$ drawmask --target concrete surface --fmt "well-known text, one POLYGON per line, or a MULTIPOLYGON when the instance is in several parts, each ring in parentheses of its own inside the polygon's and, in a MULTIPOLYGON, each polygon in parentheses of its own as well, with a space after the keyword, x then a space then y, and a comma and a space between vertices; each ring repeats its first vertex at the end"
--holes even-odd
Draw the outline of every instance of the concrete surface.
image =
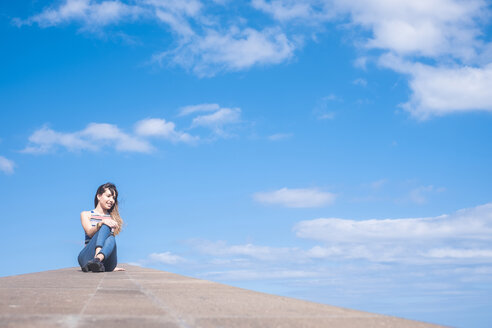
POLYGON ((0 278, 0 327, 144 327, 276 327, 294 328, 327 327, 439 327, 431 324, 353 310, 251 291, 203 280, 190 278, 167 272, 123 264, 127 272, 85 273, 78 268, 69 268, 0 278))

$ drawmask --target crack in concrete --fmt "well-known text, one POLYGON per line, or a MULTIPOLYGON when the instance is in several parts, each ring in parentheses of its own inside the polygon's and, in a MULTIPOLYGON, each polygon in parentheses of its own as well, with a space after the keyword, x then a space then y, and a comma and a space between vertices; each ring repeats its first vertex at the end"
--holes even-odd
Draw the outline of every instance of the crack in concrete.
POLYGON ((134 284, 138 287, 140 291, 150 299, 150 301, 156 305, 170 315, 181 328, 191 328, 194 326, 191 326, 180 316, 176 314, 164 303, 150 291, 146 289, 139 283, 134 279, 131 276, 126 270, 125 273, 134 284))
MULTIPOLYGON (((103 281, 106 275, 106 273, 101 274, 101 273, 97 273, 95 274, 99 274, 103 275, 102 276, 97 286, 94 291, 94 292, 87 300, 78 315, 74 316, 70 316, 65 319, 65 323, 67 327, 71 328, 75 328, 79 326, 81 320, 87 307, 100 289, 103 281)), ((90 273, 85 273, 88 274, 92 274, 90 273)))

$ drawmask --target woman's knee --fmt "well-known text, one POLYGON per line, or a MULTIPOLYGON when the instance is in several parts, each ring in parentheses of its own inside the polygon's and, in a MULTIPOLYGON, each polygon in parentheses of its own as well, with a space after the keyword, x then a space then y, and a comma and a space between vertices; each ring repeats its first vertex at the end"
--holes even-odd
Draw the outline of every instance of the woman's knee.
POLYGON ((106 224, 102 224, 98 231, 98 232, 102 231, 100 232, 109 232, 109 233, 111 232, 111 228, 107 225, 106 224))
POLYGON ((101 243, 110 236, 111 232, 111 228, 108 226, 104 224, 99 228, 99 230, 94 234, 95 235, 91 238, 96 240, 96 247, 102 246, 101 243))

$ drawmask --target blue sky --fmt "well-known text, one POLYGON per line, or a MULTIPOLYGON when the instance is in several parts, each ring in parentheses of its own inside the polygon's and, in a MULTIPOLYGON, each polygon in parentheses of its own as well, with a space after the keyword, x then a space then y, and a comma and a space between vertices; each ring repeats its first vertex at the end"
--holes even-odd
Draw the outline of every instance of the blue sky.
POLYGON ((15 255, 14 265, 0 267, 2 276, 74 266, 84 240, 78 213, 91 209, 94 192, 99 185, 111 180, 120 188, 121 215, 127 224, 117 241, 120 262, 131 263, 281 295, 460 327, 488 327, 492 319, 490 313, 492 285, 492 206, 491 197, 492 77, 491 6, 489 1, 416 1, 262 0, 242 1, 157 0, 123 1, 65 0, 3 2, 0 6, 0 123, 0 192, 4 232, 0 241, 4 257, 15 255))

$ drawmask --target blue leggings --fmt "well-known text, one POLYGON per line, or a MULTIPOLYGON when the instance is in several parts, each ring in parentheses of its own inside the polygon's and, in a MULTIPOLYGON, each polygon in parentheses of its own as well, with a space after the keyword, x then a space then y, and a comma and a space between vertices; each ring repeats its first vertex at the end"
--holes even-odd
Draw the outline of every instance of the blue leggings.
POLYGON ((90 240, 88 244, 83 248, 79 254, 78 259, 79 264, 81 268, 86 265, 88 261, 94 258, 96 247, 103 247, 100 251, 104 256, 104 260, 102 261, 105 267, 105 271, 113 271, 117 264, 117 249, 114 235, 111 233, 111 229, 108 225, 103 224, 97 232, 93 236, 90 240))

